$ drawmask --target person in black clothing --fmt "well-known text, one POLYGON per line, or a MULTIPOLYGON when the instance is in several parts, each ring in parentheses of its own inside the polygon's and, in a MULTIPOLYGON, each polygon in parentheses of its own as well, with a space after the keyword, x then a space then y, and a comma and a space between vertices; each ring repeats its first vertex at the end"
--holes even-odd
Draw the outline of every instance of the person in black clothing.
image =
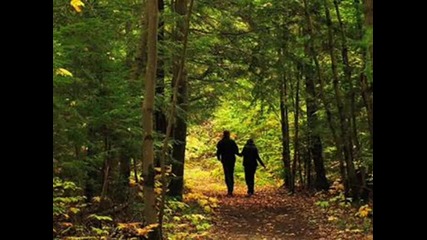
POLYGON ((227 187, 228 192, 227 196, 232 196, 234 187, 234 170, 236 158, 235 155, 240 155, 239 152, 238 147, 234 140, 230 139, 230 131, 223 131, 223 138, 218 142, 216 156, 217 154, 217 159, 221 161, 224 170, 225 180, 227 187))
POLYGON ((258 166, 258 161, 266 169, 265 165, 260 158, 257 147, 255 145, 253 140, 249 139, 245 145, 243 149, 241 154, 243 157, 243 163, 245 174, 245 180, 247 185, 248 191, 247 190, 248 196, 250 196, 254 194, 254 178, 257 166, 258 166))

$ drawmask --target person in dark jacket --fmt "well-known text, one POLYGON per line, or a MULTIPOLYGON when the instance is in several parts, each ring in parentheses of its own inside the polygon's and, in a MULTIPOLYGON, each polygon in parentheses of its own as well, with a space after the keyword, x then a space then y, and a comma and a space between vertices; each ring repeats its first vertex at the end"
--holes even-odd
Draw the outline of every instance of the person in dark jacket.
POLYGON ((223 138, 218 142, 216 155, 218 160, 220 160, 223 166, 224 174, 228 192, 227 196, 232 196, 234 187, 234 170, 236 158, 235 155, 240 155, 239 152, 238 147, 234 140, 230 139, 230 132, 226 130, 223 133, 223 138))
POLYGON ((260 158, 258 150, 254 143, 253 139, 249 139, 245 145, 243 149, 241 154, 243 157, 243 163, 245 174, 245 179, 247 186, 248 191, 247 189, 248 196, 250 196, 254 194, 254 178, 257 166, 258 166, 258 162, 266 169, 265 165, 260 158))

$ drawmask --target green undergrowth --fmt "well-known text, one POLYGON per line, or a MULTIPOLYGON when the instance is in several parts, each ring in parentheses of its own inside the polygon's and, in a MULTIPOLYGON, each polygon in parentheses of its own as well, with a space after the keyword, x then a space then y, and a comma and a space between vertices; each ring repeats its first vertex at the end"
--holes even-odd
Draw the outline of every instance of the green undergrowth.
POLYGON ((328 192, 317 194, 318 201, 315 204, 320 208, 327 218, 330 223, 337 226, 340 231, 345 232, 369 234, 372 234, 373 230, 373 206, 371 201, 367 203, 353 202, 351 198, 345 198, 343 191, 344 187, 339 181, 335 181, 328 192))
MULTIPOLYGON (((103 208, 101 202, 109 203, 109 199, 102 201, 100 197, 95 197, 89 201, 83 196, 82 191, 75 183, 55 178, 53 185, 54 194, 53 201, 53 239, 66 239, 70 240, 85 239, 141 239, 138 237, 146 237, 155 225, 146 225, 141 221, 143 209, 142 196, 142 192, 139 186, 132 187, 129 199, 125 204, 111 206, 107 209, 103 208)), ((212 225, 211 220, 211 215, 218 206, 218 200, 213 197, 208 197, 201 193, 188 191, 184 196, 184 201, 179 201, 173 198, 167 198, 165 209, 163 231, 165 239, 175 240, 186 239, 196 239, 207 235, 212 225)))

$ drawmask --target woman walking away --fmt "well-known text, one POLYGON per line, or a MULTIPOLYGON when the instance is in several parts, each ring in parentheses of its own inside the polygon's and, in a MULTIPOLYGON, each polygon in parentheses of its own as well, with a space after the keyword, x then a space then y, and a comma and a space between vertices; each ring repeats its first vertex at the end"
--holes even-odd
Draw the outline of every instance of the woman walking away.
POLYGON ((266 168, 259 156, 258 150, 254 143, 253 139, 249 139, 245 145, 243 149, 241 154, 243 157, 243 163, 245 174, 245 179, 247 186, 248 190, 247 192, 249 197, 254 194, 254 178, 257 166, 258 166, 258 161, 265 168, 266 168))

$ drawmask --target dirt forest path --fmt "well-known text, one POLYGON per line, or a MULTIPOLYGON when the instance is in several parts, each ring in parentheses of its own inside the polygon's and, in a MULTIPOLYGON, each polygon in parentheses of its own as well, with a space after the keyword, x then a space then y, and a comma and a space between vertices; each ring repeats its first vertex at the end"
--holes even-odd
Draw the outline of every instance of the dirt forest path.
POLYGON ((290 197, 279 191, 271 187, 258 190, 255 195, 249 198, 245 196, 245 190, 240 187, 233 198, 226 197, 221 195, 217 196, 220 201, 220 206, 216 213, 214 220, 215 226, 212 232, 216 234, 219 239, 298 239, 302 240, 309 239, 319 239, 322 237, 319 233, 316 224, 310 221, 311 212, 303 206, 312 204, 306 199, 290 197))
POLYGON ((213 226, 210 231, 209 239, 239 239, 262 240, 329 240, 348 239, 357 240, 372 239, 371 236, 341 230, 327 221, 327 217, 315 204, 315 198, 306 196, 301 194, 289 195, 286 191, 274 186, 255 187, 255 195, 246 198, 246 186, 241 183, 236 183, 233 197, 226 197, 226 192, 225 183, 219 182, 209 178, 204 178, 201 184, 193 186, 192 191, 211 197, 216 197, 219 201, 219 206, 213 214, 213 226))

